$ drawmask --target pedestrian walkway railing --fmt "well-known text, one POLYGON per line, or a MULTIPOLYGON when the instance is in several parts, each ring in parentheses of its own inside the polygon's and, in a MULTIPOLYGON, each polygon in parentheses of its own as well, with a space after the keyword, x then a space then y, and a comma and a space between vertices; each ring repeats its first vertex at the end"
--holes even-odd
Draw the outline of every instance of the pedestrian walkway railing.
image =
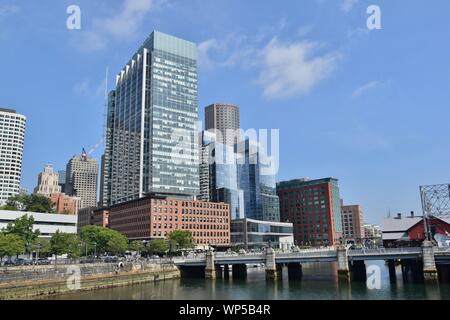
POLYGON ((348 251, 349 256, 356 255, 373 255, 394 254, 412 254, 421 253, 422 251, 423 250, 419 247, 403 247, 399 248, 384 248, 368 249, 364 248, 360 249, 353 249, 348 251))

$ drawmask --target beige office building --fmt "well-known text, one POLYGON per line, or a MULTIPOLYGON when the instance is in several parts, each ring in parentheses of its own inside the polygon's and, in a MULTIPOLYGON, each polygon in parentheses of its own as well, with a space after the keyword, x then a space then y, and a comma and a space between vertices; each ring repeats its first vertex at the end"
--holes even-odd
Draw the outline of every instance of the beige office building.
POLYGON ((81 201, 79 209, 97 206, 97 192, 98 170, 98 164, 96 160, 88 156, 84 150, 83 150, 82 154, 73 157, 68 163, 66 169, 66 194, 70 196, 80 197, 81 201))
POLYGON ((34 194, 42 195, 48 197, 52 194, 59 193, 61 192, 61 187, 59 184, 59 177, 58 173, 54 172, 52 164, 47 164, 44 168, 43 172, 39 173, 38 178, 38 183, 34 190, 34 194))
POLYGON ((342 221, 343 235, 344 239, 349 240, 353 240, 358 242, 365 237, 364 228, 364 221, 363 210, 360 205, 341 205, 341 215, 342 221))
POLYGON ((218 104, 213 104, 205 108, 205 130, 211 131, 215 133, 217 138, 216 142, 226 144, 232 146, 238 142, 239 142, 239 134, 235 134, 240 128, 240 120, 239 107, 235 105, 229 104, 224 104, 216 103, 218 104))

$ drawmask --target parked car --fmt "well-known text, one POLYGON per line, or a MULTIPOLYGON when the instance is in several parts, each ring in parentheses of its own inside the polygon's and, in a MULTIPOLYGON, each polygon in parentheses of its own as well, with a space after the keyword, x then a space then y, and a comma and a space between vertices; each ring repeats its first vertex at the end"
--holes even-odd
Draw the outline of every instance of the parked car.
POLYGON ((34 262, 38 265, 48 265, 52 262, 51 261, 45 258, 40 258, 34 262))
POLYGON ((105 256, 107 257, 103 257, 103 261, 107 263, 115 263, 119 261, 118 257, 116 256, 105 256))

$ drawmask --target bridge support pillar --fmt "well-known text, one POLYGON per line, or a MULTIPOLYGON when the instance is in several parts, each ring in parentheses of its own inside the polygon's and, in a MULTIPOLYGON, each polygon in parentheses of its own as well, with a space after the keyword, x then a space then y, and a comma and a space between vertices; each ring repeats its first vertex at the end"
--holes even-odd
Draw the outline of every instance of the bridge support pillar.
POLYGON ((266 275, 266 279, 273 280, 278 278, 278 271, 275 259, 275 252, 273 248, 268 248, 266 251, 266 258, 265 267, 266 275))
POLYGON ((227 264, 225 264, 223 268, 223 271, 224 279, 229 279, 229 271, 230 273, 229 265, 227 264))
POLYGON ((361 260, 362 261, 353 261, 351 265, 352 279, 354 281, 358 282, 362 282, 366 281, 367 277, 366 270, 365 262, 361 260))
POLYGON ((339 246, 337 250, 338 266, 338 279, 341 281, 350 281, 350 272, 348 260, 348 252, 346 247, 344 246, 339 246))
POLYGON ((450 265, 446 264, 440 264, 442 265, 437 265, 437 267, 439 279, 442 283, 450 283, 450 265))
POLYGON ((402 276, 403 282, 410 282, 411 280, 411 266, 408 260, 401 259, 401 264, 402 276))
POLYGON ((232 275, 233 279, 245 279, 247 275, 247 268, 246 264, 236 264, 232 266, 232 275))
POLYGON ((390 282, 394 284, 397 280, 396 273, 396 267, 395 260, 391 260, 393 259, 387 261, 388 265, 389 275, 390 282))
POLYGON ((288 269, 288 279, 291 280, 301 280, 302 278, 303 273, 302 272, 302 265, 299 263, 288 263, 287 267, 288 269))
POLYGON ((217 275, 216 273, 215 262, 215 256, 213 251, 208 251, 206 255, 206 259, 205 276, 206 279, 215 279, 217 275))
POLYGON ((431 241, 425 240, 422 245, 423 266, 423 270, 424 280, 428 282, 428 281, 432 281, 433 282, 438 280, 438 275, 435 262, 433 245, 431 241))

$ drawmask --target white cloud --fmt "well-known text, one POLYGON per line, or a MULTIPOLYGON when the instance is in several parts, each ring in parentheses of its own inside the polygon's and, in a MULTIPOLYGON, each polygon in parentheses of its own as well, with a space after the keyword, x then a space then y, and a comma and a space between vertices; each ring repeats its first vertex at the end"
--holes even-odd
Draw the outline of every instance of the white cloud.
POLYGON ((311 31, 312 26, 305 26, 298 28, 293 40, 289 43, 278 40, 277 34, 283 34, 282 29, 288 27, 282 19, 278 27, 262 26, 256 34, 251 36, 231 34, 226 35, 223 39, 210 38, 200 43, 198 47, 199 67, 209 70, 227 67, 236 67, 256 70, 257 74, 255 82, 262 87, 264 96, 268 98, 286 98, 305 95, 309 94, 316 86, 333 72, 338 61, 341 56, 338 52, 323 52, 324 44, 300 39, 311 31))
POLYGON ((150 13, 161 5, 166 0, 124 0, 119 10, 116 10, 117 14, 107 17, 98 18, 93 21, 91 28, 78 34, 76 38, 75 37, 71 43, 83 51, 95 51, 105 48, 111 39, 124 40, 134 38, 138 32, 140 27, 144 22, 149 13, 150 13))
POLYGON ((341 10, 345 12, 346 13, 350 12, 353 7, 360 1, 358 0, 342 0, 341 6, 341 10))
POLYGON ((229 67, 239 65, 246 67, 250 67, 254 65, 254 58, 256 51, 255 43, 260 40, 251 39, 244 35, 238 35, 231 33, 221 40, 220 41, 214 38, 208 39, 198 44, 198 59, 200 67, 209 70, 222 67, 229 67))
POLYGON ((379 81, 371 81, 359 87, 353 91, 352 96, 353 98, 357 98, 359 97, 368 91, 375 88, 376 87, 380 84, 379 81))
POLYGON ((96 21, 95 24, 99 29, 106 33, 118 38, 123 38, 131 36, 136 32, 147 14, 154 8, 155 2, 154 0, 125 0, 118 14, 114 16, 96 21))
POLYGON ((262 68, 260 72, 259 83, 263 88, 264 97, 273 98, 286 98, 294 96, 300 96, 309 94, 313 88, 332 73, 340 56, 338 53, 328 53, 320 55, 313 55, 320 46, 316 43, 304 41, 288 43, 279 42, 276 37, 269 42, 262 52, 262 68))
POLYGON ((215 39, 208 39, 198 44, 197 48, 198 52, 198 60, 202 67, 204 67, 207 69, 211 69, 216 66, 216 63, 210 55, 211 55, 211 51, 217 50, 221 48, 221 46, 217 40, 215 39))

